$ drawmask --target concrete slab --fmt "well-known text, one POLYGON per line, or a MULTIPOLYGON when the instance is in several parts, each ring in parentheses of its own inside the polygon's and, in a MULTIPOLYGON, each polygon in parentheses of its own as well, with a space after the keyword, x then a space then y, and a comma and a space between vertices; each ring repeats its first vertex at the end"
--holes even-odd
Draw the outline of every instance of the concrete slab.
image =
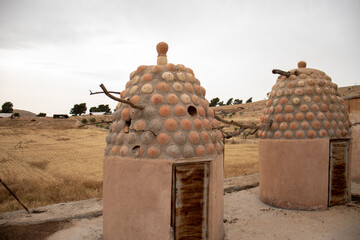
POLYGON ((77 202, 62 203, 45 206, 29 210, 34 213, 29 214, 24 210, 16 211, 12 212, 0 213, 0 227, 15 225, 26 225, 39 224, 47 222, 53 222, 66 220, 96 217, 102 215, 102 199, 87 199, 89 200, 75 201, 77 202))
MULTIPOLYGON (((299 211, 274 208, 262 203, 259 198, 259 188, 256 187, 241 191, 233 191, 224 194, 224 223, 226 235, 226 240, 247 239, 268 239, 272 240, 283 239, 343 239, 356 240, 360 234, 360 184, 352 182, 352 189, 353 201, 346 204, 332 207, 325 211, 299 211)), ((60 240, 64 239, 77 240, 83 239, 98 240, 102 239, 102 203, 99 198, 63 204, 57 204, 36 209, 40 211, 47 210, 42 213, 29 215, 24 211, 19 211, 0 214, 0 239, 20 239, 39 240, 43 239, 54 240, 60 240)), ((238 179, 225 179, 224 184, 225 189, 233 189, 256 184, 256 175, 242 177, 238 179)))

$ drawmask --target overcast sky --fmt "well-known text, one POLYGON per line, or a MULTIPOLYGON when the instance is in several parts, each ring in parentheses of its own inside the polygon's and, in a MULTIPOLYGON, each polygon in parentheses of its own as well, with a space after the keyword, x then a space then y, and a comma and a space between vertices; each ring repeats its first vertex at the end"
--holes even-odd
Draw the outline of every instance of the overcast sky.
POLYGON ((103 83, 110 91, 122 91, 129 78, 129 74, 140 65, 155 65, 157 56, 156 44, 161 41, 169 43, 168 61, 175 64, 182 64, 193 69, 195 75, 207 91, 206 99, 210 100, 216 96, 225 101, 231 97, 246 100, 251 97, 255 100, 264 100, 277 78, 270 72, 274 68, 289 70, 296 68, 298 60, 305 60, 310 68, 320 69, 328 74, 338 86, 360 85, 360 78, 357 72, 360 67, 360 0, 304 0, 300 1, 278 0, 220 0, 142 1, 130 0, 126 1, 74 0, 0 0, 0 104, 10 100, 16 109, 28 110, 35 113, 44 112, 49 115, 55 113, 68 113, 74 104, 85 102, 88 108, 102 104, 109 104, 113 110, 117 103, 103 95, 89 95, 89 90, 100 91, 99 85, 103 83))

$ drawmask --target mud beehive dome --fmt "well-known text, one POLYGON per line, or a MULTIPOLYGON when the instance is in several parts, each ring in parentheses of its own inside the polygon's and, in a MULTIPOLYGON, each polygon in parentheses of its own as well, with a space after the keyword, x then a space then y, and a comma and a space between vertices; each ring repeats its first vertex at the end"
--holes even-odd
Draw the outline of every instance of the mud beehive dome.
POLYGON ((276 83, 269 94, 269 98, 263 111, 263 115, 260 119, 261 123, 266 123, 270 122, 271 126, 259 131, 259 137, 265 139, 303 139, 326 138, 350 138, 350 124, 344 101, 337 92, 337 85, 331 81, 330 77, 320 70, 306 68, 306 63, 302 61, 298 63, 298 68, 288 72, 288 76, 283 75, 279 76, 276 83))
POLYGON ((337 85, 332 82, 330 77, 323 72, 315 69, 306 68, 306 62, 300 61, 297 68, 287 72, 279 70, 272 71, 281 75, 272 89, 261 119, 263 128, 259 135, 259 172, 260 198, 264 203, 274 206, 290 209, 315 210, 324 210, 333 205, 346 202, 350 199, 349 180, 350 159, 348 154, 351 143, 348 115, 343 100, 337 92, 337 85))
POLYGON ((107 138, 106 156, 153 158, 194 158, 222 154, 223 149, 222 134, 218 129, 218 124, 214 117, 214 113, 205 97, 206 92, 191 69, 179 64, 167 63, 166 53, 169 47, 166 43, 162 42, 157 45, 158 56, 157 65, 151 66, 142 65, 130 74, 130 80, 126 83, 125 90, 121 92, 121 98, 129 100, 136 105, 145 107, 141 109, 137 109, 123 103, 119 103, 113 117, 114 121, 110 128, 110 133, 107 138))

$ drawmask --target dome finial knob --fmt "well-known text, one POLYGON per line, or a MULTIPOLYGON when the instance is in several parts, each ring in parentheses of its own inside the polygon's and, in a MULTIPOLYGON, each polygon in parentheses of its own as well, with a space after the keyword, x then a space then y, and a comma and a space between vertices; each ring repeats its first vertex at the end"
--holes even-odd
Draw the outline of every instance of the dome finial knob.
POLYGON ((157 44, 156 49, 158 53, 157 64, 160 65, 166 65, 167 63, 167 58, 166 54, 168 50, 168 44, 164 42, 161 42, 157 44))
POLYGON ((156 48, 159 55, 166 55, 166 54, 168 50, 168 44, 164 42, 161 42, 157 44, 156 48))
POLYGON ((299 61, 298 64, 298 68, 306 68, 306 64, 307 65, 305 61, 299 61))

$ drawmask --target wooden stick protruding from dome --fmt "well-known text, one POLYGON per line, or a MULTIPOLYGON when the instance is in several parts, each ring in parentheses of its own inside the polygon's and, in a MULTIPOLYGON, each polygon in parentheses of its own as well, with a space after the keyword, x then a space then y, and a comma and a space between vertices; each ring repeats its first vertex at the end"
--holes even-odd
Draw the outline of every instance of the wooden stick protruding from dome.
POLYGON ((135 105, 134 103, 129 100, 124 99, 116 97, 109 93, 109 92, 103 84, 100 85, 100 86, 105 94, 107 96, 112 99, 116 101, 130 105, 133 108, 140 109, 140 110, 144 109, 144 106, 135 105))
POLYGON ((283 76, 289 77, 291 74, 292 73, 281 70, 277 69, 273 69, 272 72, 274 74, 279 74, 283 76))
POLYGON ((166 54, 168 50, 168 44, 164 42, 161 42, 157 44, 156 49, 158 53, 157 61, 157 65, 166 65, 167 63, 167 56, 166 54))

